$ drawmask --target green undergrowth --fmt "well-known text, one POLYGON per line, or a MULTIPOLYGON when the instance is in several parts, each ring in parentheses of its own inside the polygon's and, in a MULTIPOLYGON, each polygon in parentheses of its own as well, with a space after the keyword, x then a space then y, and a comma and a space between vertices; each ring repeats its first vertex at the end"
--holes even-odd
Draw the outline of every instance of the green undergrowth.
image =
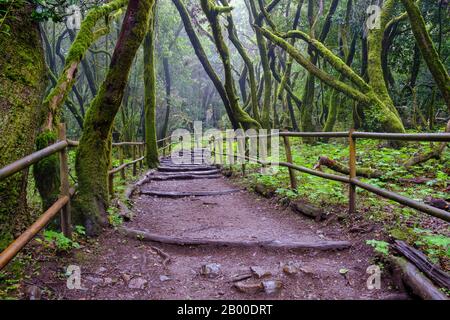
MULTIPOLYGON (((359 178, 363 181, 384 189, 390 190, 418 201, 426 202, 429 197, 450 200, 448 189, 450 182, 450 152, 447 148, 440 160, 430 160, 422 164, 406 169, 402 164, 413 155, 419 152, 423 153, 432 150, 434 145, 428 142, 409 142, 398 148, 389 148, 384 141, 358 139, 357 144, 357 167, 370 167, 384 172, 382 177, 378 179, 359 178), (430 179, 425 183, 417 184, 400 180, 422 177, 430 179)), ((358 214, 362 214, 364 219, 382 224, 387 235, 394 239, 404 240, 425 252, 432 261, 439 264, 445 269, 450 269, 450 228, 446 222, 409 208, 361 189, 357 187, 357 204, 358 214)), ((260 164, 247 164, 243 183, 251 188, 259 184, 275 189, 276 195, 282 200, 304 199, 310 203, 325 208, 329 211, 345 215, 348 203, 348 186, 342 183, 325 179, 300 172, 295 172, 298 186, 296 190, 290 190, 288 168, 280 167, 273 173, 261 173, 260 164)), ((312 169, 321 155, 341 162, 347 165, 349 152, 347 142, 343 139, 335 139, 328 142, 318 142, 314 144, 302 144, 299 138, 290 138, 292 149, 293 163, 312 169)), ((236 175, 240 175, 242 169, 240 164, 234 164, 232 168, 236 175)), ((280 142, 280 161, 285 161, 284 147, 280 142)), ((342 175, 322 166, 322 171, 335 174, 342 175)))

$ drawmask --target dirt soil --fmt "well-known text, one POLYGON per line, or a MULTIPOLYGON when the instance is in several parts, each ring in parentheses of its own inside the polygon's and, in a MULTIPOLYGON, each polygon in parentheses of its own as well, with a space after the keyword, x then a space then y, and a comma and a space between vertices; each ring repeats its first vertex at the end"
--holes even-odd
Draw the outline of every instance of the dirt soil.
MULTIPOLYGON (((406 296, 396 288, 388 272, 382 269, 380 289, 368 290, 367 285, 368 274, 365 269, 374 262, 372 249, 365 244, 365 240, 375 238, 377 229, 362 233, 351 232, 337 221, 332 223, 315 221, 299 215, 269 199, 263 198, 254 193, 243 190, 236 193, 218 196, 188 197, 173 199, 142 195, 134 196, 134 218, 123 226, 160 235, 181 237, 232 240, 270 240, 311 242, 326 240, 343 240, 351 242, 351 248, 338 251, 296 250, 280 250, 256 248, 202 247, 187 247, 140 241, 126 236, 111 228, 106 230, 96 241, 65 256, 53 256, 40 262, 41 268, 38 275, 31 276, 27 283, 27 289, 36 287, 42 292, 42 298, 61 299, 393 299, 406 296), (76 265, 81 267, 81 289, 67 289, 65 270, 70 265, 76 265), (282 287, 272 292, 263 289, 262 281, 280 280, 277 285, 282 287), (206 264, 220 264, 218 273, 202 274, 202 267, 206 264), (235 278, 246 275, 251 277, 237 284, 247 292, 242 292, 236 288, 235 278), (283 271, 284 265, 291 265, 290 272, 283 271), (266 274, 259 280, 256 273, 266 274), (256 272, 251 273, 251 266, 256 272)), ((240 188, 232 179, 222 177, 209 179, 153 181, 142 186, 140 190, 181 191, 213 191, 240 188)))

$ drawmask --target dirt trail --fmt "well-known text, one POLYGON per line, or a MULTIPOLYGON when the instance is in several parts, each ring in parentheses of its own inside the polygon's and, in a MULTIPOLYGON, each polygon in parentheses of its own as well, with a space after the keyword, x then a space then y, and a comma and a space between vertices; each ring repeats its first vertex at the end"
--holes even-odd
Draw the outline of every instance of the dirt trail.
MULTIPOLYGON (((135 196, 133 210, 135 217, 129 222, 124 223, 124 227, 166 236, 229 240, 269 240, 313 242, 329 240, 350 240, 351 248, 338 251, 296 250, 279 250, 256 248, 202 247, 186 247, 141 241, 127 237, 111 229, 105 232, 98 240, 97 244, 71 257, 65 257, 46 262, 37 281, 39 286, 50 288, 54 298, 69 299, 386 299, 395 298, 399 292, 395 290, 388 275, 383 273, 381 279, 381 289, 369 290, 366 284, 368 276, 365 269, 372 264, 371 250, 365 245, 363 236, 345 234, 339 225, 327 226, 295 214, 290 209, 281 207, 248 191, 240 191, 235 193, 215 196, 171 198, 141 195, 135 196), (269 274, 261 280, 254 273, 251 278, 242 281, 240 285, 256 289, 261 286, 261 281, 280 280, 282 288, 271 294, 261 289, 256 292, 240 292, 233 281, 237 275, 251 275, 250 268, 269 274), (70 290, 66 288, 66 280, 61 274, 68 264, 80 265, 81 269, 83 290, 70 290), (200 273, 204 264, 220 264, 219 274, 206 276, 200 273), (291 269, 294 274, 287 274, 282 268, 287 264, 295 267, 291 269)), ((142 186, 140 190, 189 192, 198 191, 217 191, 239 188, 229 179, 220 176, 207 179, 152 181, 142 186)), ((175 166, 165 160, 164 167, 175 166)), ((169 174, 160 172, 155 175, 169 174)))

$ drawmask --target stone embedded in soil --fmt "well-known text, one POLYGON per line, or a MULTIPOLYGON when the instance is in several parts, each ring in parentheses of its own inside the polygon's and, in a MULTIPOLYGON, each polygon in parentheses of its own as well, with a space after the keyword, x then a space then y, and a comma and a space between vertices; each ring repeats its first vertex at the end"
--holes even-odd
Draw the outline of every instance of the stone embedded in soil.
POLYGON ((258 278, 270 277, 272 274, 271 272, 262 268, 258 266, 251 266, 250 268, 253 274, 258 278))
POLYGON ((32 300, 41 300, 42 292, 40 288, 34 285, 31 285, 26 287, 25 292, 27 299, 32 300))
POLYGON ((214 278, 219 276, 221 271, 220 269, 221 265, 217 263, 208 263, 210 264, 206 264, 202 265, 201 272, 201 274, 210 278, 214 278))
POLYGON ((98 284, 103 283, 103 279, 98 277, 95 277, 87 276, 85 279, 95 284, 98 284))
POLYGON ((101 274, 102 273, 106 272, 107 270, 108 269, 104 267, 100 267, 97 271, 97 273, 101 274))
POLYGON ((147 284, 147 280, 146 280, 142 278, 139 277, 131 279, 128 285, 129 288, 132 289, 144 289, 145 285, 147 284))
POLYGON ((313 275, 314 273, 313 268, 309 267, 311 266, 302 266, 298 269, 302 272, 308 275, 313 275))
POLYGON ((171 278, 165 275, 161 275, 159 278, 161 282, 163 282, 171 280, 171 278))
POLYGON ((297 264, 291 261, 284 265, 282 269, 284 273, 286 273, 288 275, 293 275, 298 273, 298 268, 299 268, 297 264))
POLYGON ((263 285, 261 282, 257 282, 251 281, 252 282, 244 281, 239 281, 241 282, 237 282, 232 286, 235 288, 239 291, 245 293, 254 294, 263 289, 263 285))
POLYGON ((262 282, 263 287, 266 294, 274 294, 279 292, 282 287, 282 282, 278 280, 267 280, 262 282))

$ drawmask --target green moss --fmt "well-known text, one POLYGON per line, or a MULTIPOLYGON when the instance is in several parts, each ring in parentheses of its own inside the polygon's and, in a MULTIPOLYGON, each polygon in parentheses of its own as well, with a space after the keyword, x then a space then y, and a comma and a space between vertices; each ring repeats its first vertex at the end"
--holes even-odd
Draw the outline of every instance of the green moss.
MULTIPOLYGON (((224 87, 230 104, 230 107, 235 119, 241 124, 244 129, 259 128, 262 126, 240 107, 238 98, 235 91, 234 82, 230 61, 230 57, 229 50, 224 40, 218 16, 222 10, 218 10, 214 3, 210 0, 202 0, 201 3, 202 8, 210 24, 215 44, 221 58, 224 67, 225 81, 224 87)), ((264 120, 264 113, 263 118, 264 120)))
MULTIPOLYGON (((46 81, 46 73, 44 56, 37 23, 34 22, 29 18, 33 9, 32 6, 24 4, 13 9, 4 22, 11 27, 10 34, 0 32, 1 53, 0 58, 0 168, 29 154, 33 151, 36 126, 39 124, 39 115, 41 99, 45 89, 46 81)), ((28 171, 24 170, 0 182, 0 249, 6 246, 14 236, 17 231, 21 231, 28 223, 30 213, 27 209, 26 194, 28 171)))
MULTIPOLYGON (((44 158, 33 166, 33 173, 37 188, 42 199, 43 207, 44 212, 58 199, 59 193, 60 180, 59 165, 59 157, 57 153, 44 158)), ((37 135, 36 140, 36 148, 39 150, 57 142, 57 136, 55 132, 47 130, 37 135)))
POLYGON ((78 180, 78 193, 73 202, 74 206, 74 220, 83 224, 88 235, 95 235, 99 233, 102 225, 107 223, 107 217, 106 210, 109 204, 108 193, 108 172, 111 160, 111 132, 114 119, 120 107, 129 73, 132 64, 136 53, 146 33, 149 19, 149 14, 155 0, 146 0, 144 1, 130 1, 122 28, 122 33, 127 32, 127 37, 120 37, 112 58, 112 63, 105 79, 92 103, 85 117, 84 127, 76 156, 76 169, 78 180))
MULTIPOLYGON (((75 80, 75 77, 68 77, 68 71, 74 63, 79 64, 90 46, 95 42, 97 38, 105 34, 105 32, 96 32, 94 29, 98 21, 104 17, 108 17, 111 12, 115 11, 125 6, 129 2, 126 0, 115 0, 107 4, 94 8, 90 10, 81 24, 80 29, 75 39, 70 48, 65 61, 65 65, 55 87, 50 92, 44 101, 44 116, 46 117, 47 113, 51 113, 53 118, 53 124, 59 123, 59 114, 68 94, 71 90, 75 80)), ((104 31, 108 31, 107 27, 104 31)))
POLYGON ((413 33, 421 53, 438 87, 441 92, 450 113, 450 77, 435 47, 427 30, 423 16, 422 16, 418 7, 412 0, 401 0, 407 11, 410 21, 413 33))
POLYGON ((145 161, 148 168, 156 168, 159 164, 159 160, 156 129, 156 85, 155 62, 155 36, 154 32, 155 24, 155 10, 153 9, 144 43, 144 82, 145 86, 144 90, 145 98, 144 114, 146 124, 145 129, 145 138, 146 144, 145 161))

